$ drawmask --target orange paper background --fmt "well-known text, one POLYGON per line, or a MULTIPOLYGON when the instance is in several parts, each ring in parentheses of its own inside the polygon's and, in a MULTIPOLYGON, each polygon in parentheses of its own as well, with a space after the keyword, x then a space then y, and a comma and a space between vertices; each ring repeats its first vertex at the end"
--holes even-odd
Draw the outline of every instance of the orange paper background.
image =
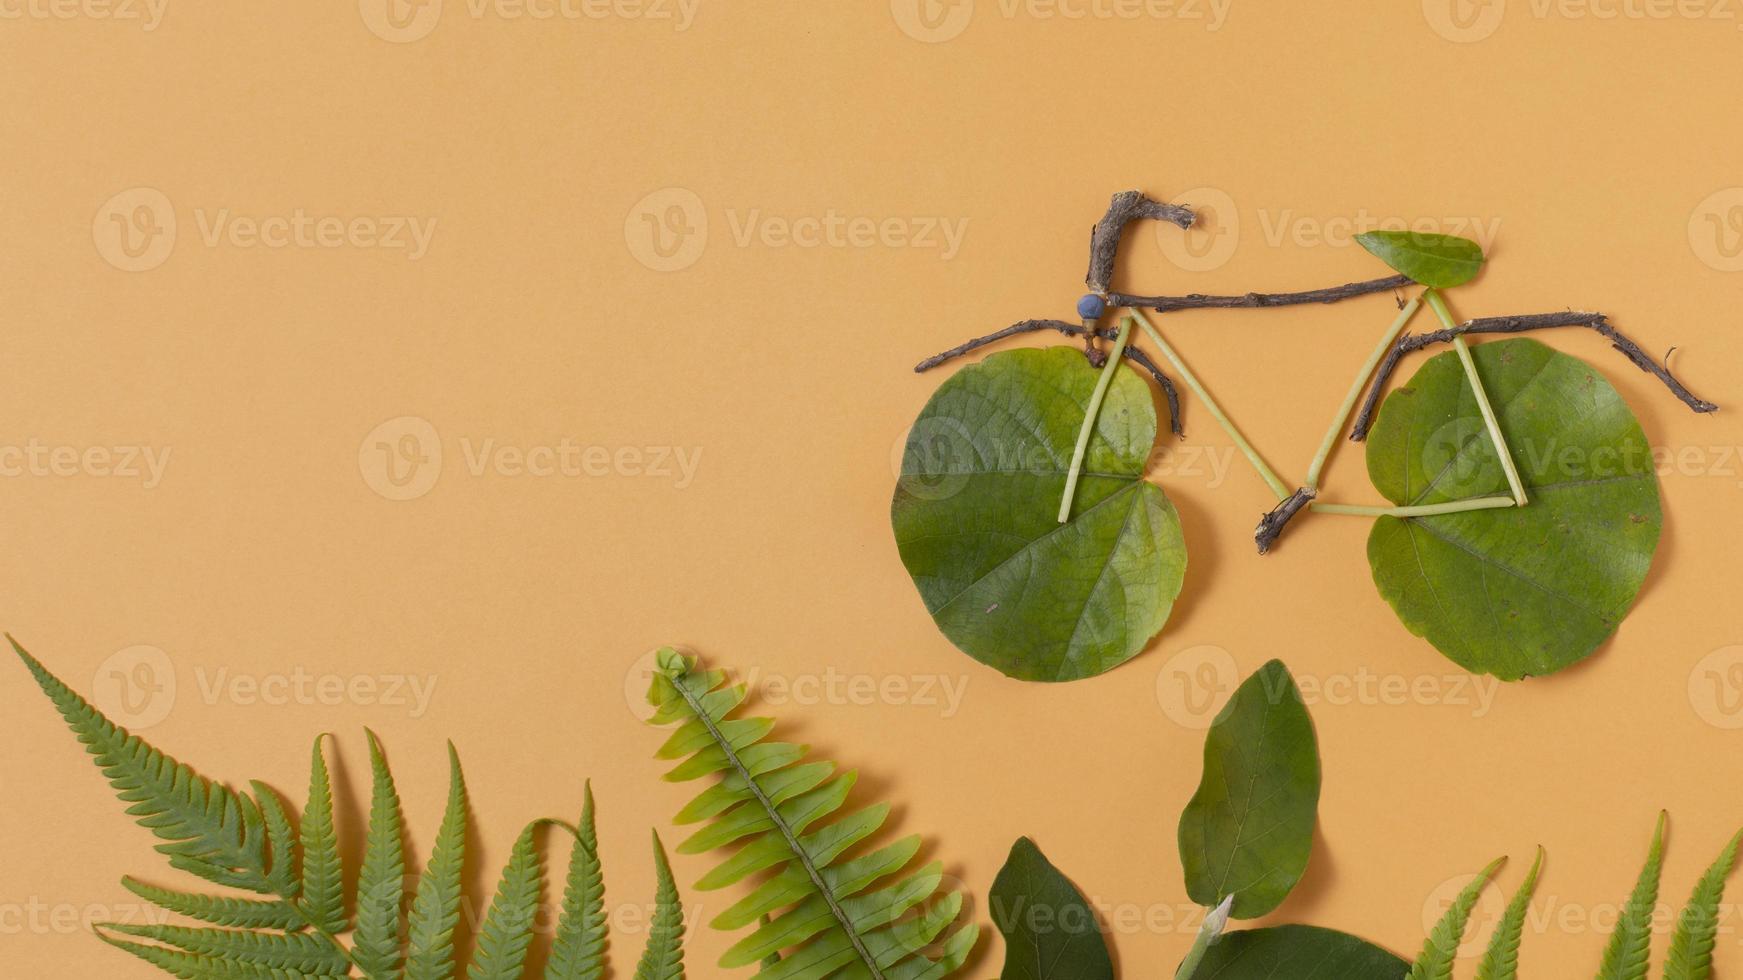
MULTIPOLYGON (((1665 899, 1678 904, 1743 814, 1736 556, 1743 477, 1737 372, 1743 16, 1732 3, 1361 5, 1163 2, 741 3, 412 7, 228 4, 109 7, 1 4, 0 282, 6 283, 0 622, 69 681, 211 776, 265 779, 301 803, 311 738, 334 731, 353 835, 365 776, 364 725, 382 734, 397 768, 415 854, 427 853, 445 791, 444 739, 460 746, 475 804, 481 890, 526 819, 577 814, 584 777, 597 791, 619 970, 632 965, 653 880, 646 844, 695 789, 662 783, 630 696, 644 652, 674 642, 752 677, 791 734, 860 772, 863 799, 884 798, 981 901, 1012 839, 1031 834, 1108 914, 1125 977, 1166 976, 1191 940, 1174 825, 1198 778, 1207 689, 1180 700, 1191 667, 1285 659, 1311 688, 1326 772, 1321 831, 1307 880, 1273 919, 1343 928, 1411 953, 1448 878, 1510 852, 1509 887, 1540 842, 1551 856, 1522 961, 1535 978, 1589 976, 1660 807, 1674 814, 1665 899), (1400 625, 1370 584, 1361 519, 1302 519, 1272 557, 1254 556, 1249 535, 1269 497, 1196 400, 1158 475, 1182 513, 1191 552, 1186 593, 1166 631, 1139 659, 1101 678, 1057 688, 1010 682, 957 653, 935 630, 897 558, 886 514, 900 440, 941 375, 910 372, 919 357, 1026 316, 1068 316, 1081 289, 1088 230, 1113 191, 1132 187, 1217 208, 1221 239, 1136 230, 1121 285, 1161 292, 1307 288, 1383 274, 1347 237, 1355 220, 1418 218, 1491 244, 1490 270, 1451 298, 1460 316, 1598 308, 1727 411, 1698 417, 1584 331, 1543 338, 1594 363, 1619 387, 1666 454, 1664 539, 1638 609, 1591 662, 1550 679, 1481 690, 1400 625), (575 446, 573 474, 515 475, 515 451, 575 446), (399 487, 380 470, 383 451, 442 452, 399 487), (128 446, 152 451, 162 473, 117 473, 128 446)), ((8 976, 156 977, 89 936, 81 918, 140 914, 120 875, 176 885, 20 669, 0 667, 0 956, 8 976)), ((1298 479, 1352 373, 1392 314, 1386 298, 1329 307, 1171 317, 1176 342, 1287 479, 1298 479)), ((1328 496, 1374 500, 1356 448, 1333 458, 1328 496)), ((675 863, 698 924, 726 903, 688 888, 709 862, 684 856, 675 863)), ((709 977, 729 938, 694 926, 692 975, 709 977)), ((1729 916, 1718 962, 1743 963, 1729 916)), ((972 974, 997 973, 996 937, 972 974)))

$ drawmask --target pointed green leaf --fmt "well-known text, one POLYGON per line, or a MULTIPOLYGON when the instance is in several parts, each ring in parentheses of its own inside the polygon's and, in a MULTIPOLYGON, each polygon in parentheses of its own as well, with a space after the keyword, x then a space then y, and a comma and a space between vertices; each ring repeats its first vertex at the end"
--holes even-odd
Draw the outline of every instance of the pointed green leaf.
POLYGON ((684 922, 680 897, 664 850, 656 833, 654 837, 654 848, 657 884, 655 913, 650 927, 649 938, 634 975, 635 980, 684 980, 683 951, 684 922))
POLYGON ((1716 940, 1720 903, 1723 897, 1726 882, 1736 865, 1740 841, 1743 841, 1743 831, 1732 838, 1721 854, 1703 875, 1679 918, 1666 964, 1663 980, 1708 980, 1712 973, 1712 955, 1716 940))
POLYGON ((1652 923, 1656 911, 1662 867, 1666 814, 1660 813, 1650 845, 1647 858, 1632 893, 1623 908, 1602 960, 1597 980, 1644 980, 1649 967, 1652 923))
POLYGON ((543 869, 535 838, 537 830, 548 821, 540 820, 528 824, 514 843, 480 932, 476 955, 468 973, 469 980, 519 980, 531 941, 542 892, 543 869))
POLYGON ((1094 912, 1081 892, 1050 862, 1030 839, 1018 839, 993 883, 989 899, 993 923, 1005 938, 1006 958, 999 980, 1112 980, 1114 974, 1110 953, 1094 912))
POLYGON ((284 969, 191 953, 171 947, 133 942, 110 934, 105 926, 98 925, 95 930, 98 937, 110 945, 128 953, 172 975, 190 980, 336 980, 350 975, 345 972, 308 972, 284 969))
POLYGON ((1517 958, 1531 899, 1536 889, 1544 858, 1544 852, 1540 846, 1535 861, 1524 882, 1507 908, 1493 935, 1477 973, 1476 980, 1518 980, 1518 965, 1517 958))
MULTIPOLYGON (((1512 680, 1551 673, 1587 657, 1616 630, 1645 581, 1660 533, 1661 508, 1651 449, 1634 415, 1613 388, 1590 365, 1524 337, 1475 346, 1473 356, 1528 495, 1529 505, 1414 518, 1379 517, 1370 533, 1368 552, 1376 586, 1406 626, 1467 670, 1512 680)), ((1458 358, 1450 351, 1430 359, 1407 384, 1386 398, 1367 448, 1368 468, 1376 489, 1396 505, 1421 505, 1508 494, 1505 476, 1458 358)))
POLYGON ((229 788, 205 778, 114 723, 58 679, 8 635, 16 653, 95 761, 123 802, 131 804, 127 812, 164 842, 157 847, 174 865, 225 885, 268 892, 266 835, 249 830, 250 819, 259 820, 257 811, 229 788))
POLYGON ((1407 980, 1450 980, 1471 914, 1482 893, 1504 862, 1503 858, 1495 861, 1478 874, 1458 895, 1432 931, 1417 960, 1410 969, 1407 980))
POLYGON ((1473 279, 1483 267, 1484 255, 1479 243, 1461 237, 1431 233, 1407 231, 1376 230, 1357 235, 1356 240, 1366 249, 1397 271, 1426 286, 1443 289, 1461 285, 1473 279))
POLYGON ((1152 391, 1129 364, 1119 367, 1101 409, 1067 525, 1057 515, 1077 435, 1099 376, 1077 349, 1061 347, 1000 352, 950 377, 933 395, 909 433, 892 507, 892 521, 901 558, 938 626, 957 648, 1015 678, 1039 681, 1067 681, 1100 674, 1134 657, 1162 628, 1183 583, 1186 553, 1178 516, 1161 489, 1144 479, 1158 428, 1152 391))
POLYGON ((462 769, 454 745, 448 745, 450 766, 450 784, 448 800, 429 863, 420 879, 408 920, 407 980, 451 980, 457 969, 454 945, 454 933, 460 919, 468 801, 462 769))
POLYGON ((597 980, 604 975, 608 925, 604 905, 602 868, 598 853, 594 798, 589 784, 585 789, 584 804, 570 861, 561 914, 545 980, 597 980))
POLYGON ((266 882, 273 892, 288 899, 294 899, 299 895, 301 886, 294 831, 283 802, 277 793, 260 781, 251 781, 255 799, 262 817, 270 850, 270 864, 266 882))
POLYGON ((1328 930, 1301 926, 1282 927, 1227 933, 1210 949, 1193 977, 1220 980, 1399 980, 1410 968, 1410 964, 1395 955, 1354 936, 1328 930))
POLYGON ((1252 919, 1276 909, 1300 879, 1309 861, 1316 821, 1321 779, 1317 745, 1313 724, 1293 679, 1282 662, 1273 660, 1242 684, 1214 721, 1205 740, 1203 776, 1198 790, 1181 815, 1178 843, 1190 898, 1208 909, 1233 896, 1232 918, 1252 919))
POLYGON ((368 732, 372 775, 372 796, 364 858, 358 886, 354 955, 359 966, 377 980, 389 980, 400 976, 401 960, 400 922, 406 891, 403 828, 399 799, 382 747, 373 732, 368 732))
POLYGON ((302 863, 302 891, 301 906, 317 927, 330 933, 342 933, 349 925, 343 905, 342 868, 334 819, 332 793, 328 768, 324 756, 322 735, 313 744, 309 793, 300 828, 302 863))
POLYGON ((329 939, 314 933, 287 933, 163 925, 108 923, 102 927, 111 932, 160 942, 190 953, 272 968, 311 973, 341 973, 347 965, 342 953, 329 939))
POLYGON ((258 929, 293 930, 302 927, 304 923, 300 915, 285 901, 266 901, 202 895, 170 890, 149 885, 130 877, 122 877, 122 884, 134 894, 171 912, 218 926, 258 929))

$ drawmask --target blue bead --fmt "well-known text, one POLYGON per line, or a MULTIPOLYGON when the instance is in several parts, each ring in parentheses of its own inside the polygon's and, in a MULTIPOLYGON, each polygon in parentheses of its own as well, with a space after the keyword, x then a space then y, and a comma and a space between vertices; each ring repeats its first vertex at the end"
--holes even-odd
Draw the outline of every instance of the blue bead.
POLYGON ((1105 311, 1105 302, 1102 297, 1094 294, 1086 294, 1077 302, 1077 311, 1082 318, 1091 320, 1100 318, 1105 311))

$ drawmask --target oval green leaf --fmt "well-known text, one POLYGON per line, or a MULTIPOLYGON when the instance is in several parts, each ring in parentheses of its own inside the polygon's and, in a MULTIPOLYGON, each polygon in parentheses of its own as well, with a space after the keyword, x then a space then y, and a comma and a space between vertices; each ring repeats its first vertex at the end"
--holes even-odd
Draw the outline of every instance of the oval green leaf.
POLYGON ((1300 693, 1286 667, 1275 659, 1245 681, 1219 713, 1206 737, 1203 776, 1198 790, 1181 815, 1179 844, 1189 897, 1203 906, 1214 907, 1233 895, 1232 918, 1250 919, 1272 912, 1298 883, 1308 863, 1316 822, 1321 776, 1315 731, 1300 693))
MULTIPOLYGON (((1370 533, 1368 552, 1376 586, 1406 626, 1467 670, 1513 680, 1554 672, 1585 658, 1614 633, 1646 579, 1662 523, 1658 486, 1649 445, 1635 417, 1612 386, 1586 363, 1525 337, 1475 346, 1474 359, 1527 492, 1529 506, 1408 519, 1380 517, 1370 533)), ((1402 506, 1507 494, 1506 478, 1458 359, 1450 351, 1428 360, 1407 385, 1388 396, 1368 442, 1369 474, 1380 494, 1402 506)))
POLYGON ((1484 263, 1484 255, 1479 243, 1461 237, 1423 232, 1381 230, 1359 234, 1355 238, 1362 246, 1400 273, 1425 286, 1444 289, 1464 284, 1476 276, 1484 263))
POLYGON ((1157 416, 1150 387, 1130 366, 1120 364, 1097 419, 1068 523, 1057 522, 1067 471, 1098 373, 1075 348, 1059 347, 1001 352, 952 376, 936 391, 909 433, 892 508, 892 523, 902 559, 939 628, 960 650, 1012 677, 1035 681, 1068 681, 1100 674, 1132 658, 1161 630, 1181 589, 1187 559, 1178 515, 1160 488, 1143 479, 1156 436, 1157 416))
POLYGON ((1354 936, 1330 930, 1303 926, 1287 926, 1226 934, 1209 952, 1194 977, 1228 980, 1402 980, 1411 964, 1387 951, 1354 936))
POLYGON ((1114 973, 1110 954, 1095 914, 1081 892, 1053 866, 1031 840, 1022 837, 1015 843, 990 892, 991 913, 995 925, 1006 940, 1006 961, 999 980, 1112 980, 1114 973))

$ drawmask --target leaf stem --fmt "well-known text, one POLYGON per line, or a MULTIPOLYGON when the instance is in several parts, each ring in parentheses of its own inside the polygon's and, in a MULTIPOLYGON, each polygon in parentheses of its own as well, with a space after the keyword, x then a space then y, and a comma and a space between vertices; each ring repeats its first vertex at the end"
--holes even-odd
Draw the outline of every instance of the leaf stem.
POLYGON ((1234 898, 1231 894, 1217 908, 1209 910, 1190 950, 1177 971, 1175 980, 1192 980, 1208 951, 1220 938, 1228 922, 1234 898))
POLYGON ((1305 487, 1315 491, 1319 489, 1320 476, 1332 450, 1358 400, 1379 363, 1420 308, 1423 299, 1416 297, 1408 301, 1360 370, 1324 438, 1309 468, 1305 487))
POLYGON ((1068 519, 1090 439, 1101 407, 1128 342, 1133 319, 1128 315, 1122 322, 1110 355, 1103 366, 1088 404, 1069 469, 1057 521, 1063 525, 1068 519))
MULTIPOLYGON (((1478 406, 1503 469, 1515 502, 1520 507, 1526 506, 1528 501, 1523 484, 1474 363, 1469 347, 1462 334, 1454 334, 1453 343, 1472 389, 1478 406)), ((1429 289, 1426 293, 1427 301, 1447 329, 1457 330, 1458 326, 1437 290, 1429 289)))
POLYGON ((1480 510, 1508 508, 1517 506, 1515 499, 1509 496, 1491 496, 1450 501, 1436 504, 1404 506, 1383 506, 1353 505, 1314 501, 1309 506, 1316 511, 1331 514, 1354 516, 1389 516, 1402 518, 1435 516, 1480 510))
POLYGON ((1173 348, 1162 336, 1140 309, 1131 306, 1130 314, 1135 317, 1139 325, 1180 374, 1187 385, 1204 403, 1206 407, 1271 488, 1279 502, 1288 499, 1292 493, 1243 435, 1173 348))

